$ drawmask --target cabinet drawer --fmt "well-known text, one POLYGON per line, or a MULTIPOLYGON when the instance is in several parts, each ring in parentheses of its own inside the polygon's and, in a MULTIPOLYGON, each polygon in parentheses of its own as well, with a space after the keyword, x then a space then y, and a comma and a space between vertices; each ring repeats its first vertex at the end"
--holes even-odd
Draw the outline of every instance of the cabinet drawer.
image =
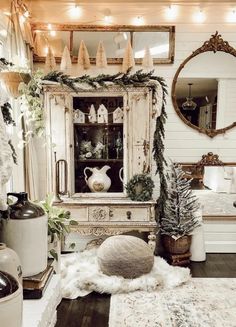
POLYGON ((67 207, 63 206, 61 208, 67 211, 70 211, 71 215, 71 219, 78 221, 88 221, 88 217, 87 208, 85 207, 81 207, 77 208, 72 206, 73 207, 65 206, 67 207))
POLYGON ((110 210, 109 214, 110 218, 110 221, 149 221, 150 217, 149 211, 149 207, 111 207, 110 210))

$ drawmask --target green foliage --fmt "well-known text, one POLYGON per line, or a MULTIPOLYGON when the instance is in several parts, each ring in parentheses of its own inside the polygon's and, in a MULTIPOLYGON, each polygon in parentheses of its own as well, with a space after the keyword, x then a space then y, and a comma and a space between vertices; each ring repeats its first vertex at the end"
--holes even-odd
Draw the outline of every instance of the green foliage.
POLYGON ((161 220, 160 224, 160 228, 161 234, 169 235, 176 239, 180 237, 185 235, 189 235, 196 227, 200 225, 200 217, 197 216, 197 211, 200 207, 197 197, 193 193, 190 186, 191 180, 184 179, 184 173, 181 166, 171 162, 170 171, 167 176, 168 180, 168 198, 164 210, 164 215, 161 220))
POLYGON ((17 155, 14 147, 10 139, 8 142, 8 143, 12 151, 12 155, 13 161, 16 165, 17 163, 17 155))
POLYGON ((127 194, 133 201, 148 201, 152 199, 154 184, 153 180, 148 176, 145 174, 137 174, 133 176, 133 177, 127 184, 126 186, 127 194))
POLYGON ((67 234, 70 233, 71 229, 72 226, 76 226, 78 223, 70 218, 70 212, 60 208, 53 206, 53 196, 51 195, 47 195, 46 200, 40 203, 40 204, 48 216, 48 234, 51 238, 51 242, 55 241, 54 240, 55 235, 57 235, 58 239, 60 239, 67 234))
POLYGON ((3 116, 4 123, 7 125, 11 125, 15 126, 16 125, 14 120, 13 120, 11 112, 12 110, 12 108, 9 102, 4 103, 1 107, 1 111, 3 116))
MULTIPOLYGON (((16 125, 14 120, 13 120, 11 112, 12 110, 12 108, 9 102, 5 102, 1 107, 1 110, 4 122, 7 125, 11 125, 15 126, 16 125)), ((16 165, 17 163, 17 155, 14 147, 10 139, 8 142, 8 143, 11 148, 12 152, 12 155, 13 161, 16 165)), ((3 58, 0 58, 0 62, 1 61, 3 58)))
POLYGON ((0 58, 0 68, 10 67, 14 66, 13 63, 10 62, 4 58, 0 58))
MULTIPOLYGON (((32 74, 30 82, 27 84, 22 83, 19 91, 23 97, 23 101, 25 101, 26 107, 26 111, 24 112, 24 116, 28 125, 33 127, 31 133, 28 133, 28 137, 36 135, 40 137, 44 134, 45 130, 44 117, 44 110, 42 96, 42 88, 43 90, 42 81, 43 73, 40 71, 38 71, 32 74)), ((26 142, 27 144, 27 139, 26 142)))

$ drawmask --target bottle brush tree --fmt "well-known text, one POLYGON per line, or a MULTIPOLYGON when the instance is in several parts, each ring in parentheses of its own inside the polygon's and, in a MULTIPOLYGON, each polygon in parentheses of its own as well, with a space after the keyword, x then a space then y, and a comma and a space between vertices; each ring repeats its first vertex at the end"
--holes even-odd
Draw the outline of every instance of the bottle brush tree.
POLYGON ((179 164, 171 163, 169 173, 167 174, 168 194, 164 210, 164 217, 162 217, 160 224, 160 228, 161 234, 168 235, 175 239, 177 239, 183 236, 191 234, 191 233, 196 227, 200 225, 200 217, 198 211, 200 205, 197 198, 193 193, 191 189, 190 184, 191 180, 187 180, 184 176, 184 172, 179 164))

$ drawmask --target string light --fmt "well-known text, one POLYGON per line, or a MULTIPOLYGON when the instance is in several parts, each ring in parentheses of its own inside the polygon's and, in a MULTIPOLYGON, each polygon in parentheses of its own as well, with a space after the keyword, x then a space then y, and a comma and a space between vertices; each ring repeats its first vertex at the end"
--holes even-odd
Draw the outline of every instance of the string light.
POLYGON ((143 17, 139 16, 135 17, 133 20, 133 24, 137 26, 143 25, 144 24, 144 20, 143 17))
POLYGON ((49 32, 52 37, 55 37, 56 35, 56 31, 52 30, 49 32))
POLYGON ((77 4, 75 4, 69 11, 71 17, 74 18, 79 18, 81 16, 82 12, 82 11, 81 7, 77 4))
POLYGON ((104 13, 104 22, 107 24, 113 23, 112 22, 111 10, 108 8, 106 8, 103 13, 104 13))
POLYGON ((203 23, 205 21, 206 17, 203 11, 201 10, 200 10, 194 14, 193 19, 196 23, 203 23))
POLYGON ((173 20, 177 17, 178 13, 178 7, 176 6, 171 5, 171 7, 170 5, 167 9, 166 7, 165 13, 166 19, 169 20, 173 20))
POLYGON ((230 12, 229 12, 226 18, 227 22, 232 23, 236 23, 236 11, 234 10, 230 12))
POLYGON ((7 31, 5 29, 1 29, 3 30, 0 30, 0 34, 2 37, 6 37, 7 35, 7 31))

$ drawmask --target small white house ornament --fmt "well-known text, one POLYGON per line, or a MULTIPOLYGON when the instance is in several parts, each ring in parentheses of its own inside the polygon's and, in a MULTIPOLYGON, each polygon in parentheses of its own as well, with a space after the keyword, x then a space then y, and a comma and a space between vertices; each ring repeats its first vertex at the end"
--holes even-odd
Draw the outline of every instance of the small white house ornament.
POLYGON ((98 111, 97 112, 97 122, 100 123, 108 123, 108 112, 106 108, 102 103, 99 107, 98 111))
POLYGON ((74 120, 74 123, 85 123, 85 114, 81 111, 78 109, 77 108, 74 112, 74 118, 73 116, 74 120))
POLYGON ((113 123, 123 123, 123 110, 119 107, 117 107, 113 112, 113 123))
POLYGON ((89 114, 88 118, 90 123, 96 123, 97 121, 97 117, 95 108, 93 104, 90 106, 89 114))

